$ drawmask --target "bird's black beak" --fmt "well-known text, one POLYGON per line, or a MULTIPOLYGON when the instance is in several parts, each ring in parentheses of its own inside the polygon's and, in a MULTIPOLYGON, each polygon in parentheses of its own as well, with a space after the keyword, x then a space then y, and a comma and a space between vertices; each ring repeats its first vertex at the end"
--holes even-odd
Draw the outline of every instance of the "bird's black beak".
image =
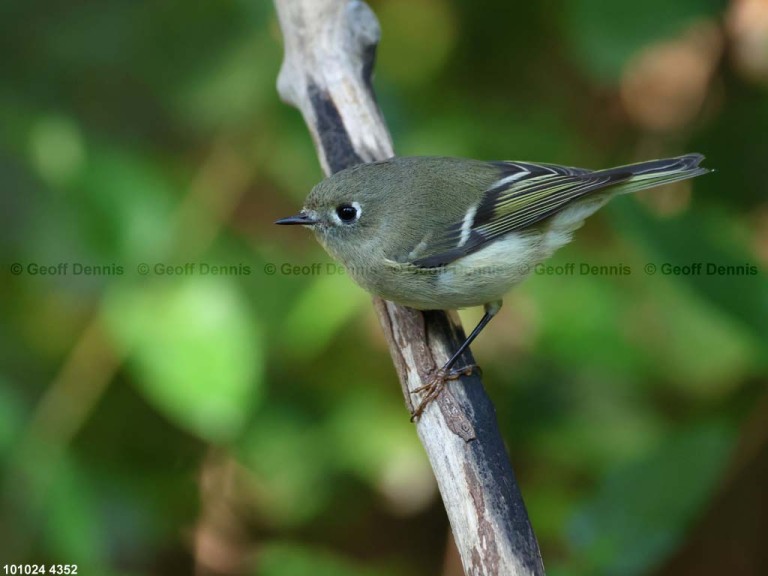
POLYGON ((280 219, 274 222, 275 224, 282 225, 308 225, 310 226, 318 223, 318 221, 307 214, 301 213, 296 215, 280 219))

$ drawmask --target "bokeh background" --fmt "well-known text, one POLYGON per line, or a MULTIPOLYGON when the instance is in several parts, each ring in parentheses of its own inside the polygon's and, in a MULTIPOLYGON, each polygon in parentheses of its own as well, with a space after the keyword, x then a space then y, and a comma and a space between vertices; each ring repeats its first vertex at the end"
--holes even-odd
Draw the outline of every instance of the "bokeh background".
MULTIPOLYGON (((5 2, 0 6, 0 311, 0 563, 76 564, 83 575, 251 574, 268 576, 461 574, 436 486, 408 415, 368 296, 335 269, 307 231, 273 227, 273 219, 295 213, 321 172, 300 114, 280 102, 274 87, 283 52, 273 5, 262 0, 5 2), (85 274, 82 266, 100 266, 103 275, 85 274)), ((550 575, 768 574, 768 277, 768 0, 523 1, 385 0, 371 2, 384 28, 374 83, 398 153, 544 161, 597 168, 698 150, 716 172, 686 183, 619 199, 595 216, 551 262, 563 269, 541 270, 508 296, 505 307, 475 346, 550 575), (583 274, 581 265, 622 267, 623 274, 583 274), (733 268, 708 275, 706 264, 733 268)), ((479 310, 461 312, 466 325, 477 321, 479 310)))

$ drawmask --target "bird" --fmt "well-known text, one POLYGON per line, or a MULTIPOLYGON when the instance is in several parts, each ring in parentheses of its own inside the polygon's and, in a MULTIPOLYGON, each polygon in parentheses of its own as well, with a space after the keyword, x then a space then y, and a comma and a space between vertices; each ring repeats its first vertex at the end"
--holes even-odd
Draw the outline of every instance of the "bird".
POLYGON ((456 368, 457 360, 499 311, 505 294, 543 261, 568 242, 585 219, 607 203, 612 197, 699 176, 712 171, 700 165, 705 156, 695 153, 670 158, 646 161, 607 169, 593 170, 545 163, 516 161, 488 161, 432 156, 398 157, 358 165, 336 172, 312 188, 299 214, 275 221, 279 225, 300 225, 310 228, 326 251, 346 268, 353 280, 371 294, 419 310, 446 310, 484 306, 484 316, 451 357, 425 384, 412 392, 423 394, 411 418, 418 418, 443 389, 446 382, 478 368, 474 365, 456 368))

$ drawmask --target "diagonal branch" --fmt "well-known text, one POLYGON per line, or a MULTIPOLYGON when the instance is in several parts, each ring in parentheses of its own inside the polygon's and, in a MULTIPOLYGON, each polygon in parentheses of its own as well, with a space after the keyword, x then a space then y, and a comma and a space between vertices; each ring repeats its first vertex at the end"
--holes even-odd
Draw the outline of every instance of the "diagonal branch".
MULTIPOLYGON (((435 474, 466 574, 478 575, 544 575, 539 549, 497 425, 494 407, 486 395, 479 377, 472 375, 453 382, 419 420, 416 427, 435 474)), ((285 58, 277 81, 280 97, 300 110, 311 133, 326 175, 359 163, 385 159, 393 155, 392 142, 373 94, 371 79, 380 30, 376 17, 364 2, 353 0, 275 0, 285 43, 285 58)), ((444 363, 463 338, 461 326, 444 312, 435 311, 423 313, 376 298, 373 302, 390 347, 408 408, 413 409, 410 391, 419 388, 433 370, 444 363)), ((466 356, 467 365, 472 363, 471 353, 466 356)))

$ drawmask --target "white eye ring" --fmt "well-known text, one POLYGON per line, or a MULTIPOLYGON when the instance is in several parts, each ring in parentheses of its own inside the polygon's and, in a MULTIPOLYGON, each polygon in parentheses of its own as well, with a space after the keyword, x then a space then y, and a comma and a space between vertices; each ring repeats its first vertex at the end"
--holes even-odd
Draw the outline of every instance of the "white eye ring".
POLYGON ((352 202, 350 203, 344 203, 336 207, 332 214, 334 219, 337 224, 350 224, 358 220, 359 220, 362 212, 359 202, 352 202))

